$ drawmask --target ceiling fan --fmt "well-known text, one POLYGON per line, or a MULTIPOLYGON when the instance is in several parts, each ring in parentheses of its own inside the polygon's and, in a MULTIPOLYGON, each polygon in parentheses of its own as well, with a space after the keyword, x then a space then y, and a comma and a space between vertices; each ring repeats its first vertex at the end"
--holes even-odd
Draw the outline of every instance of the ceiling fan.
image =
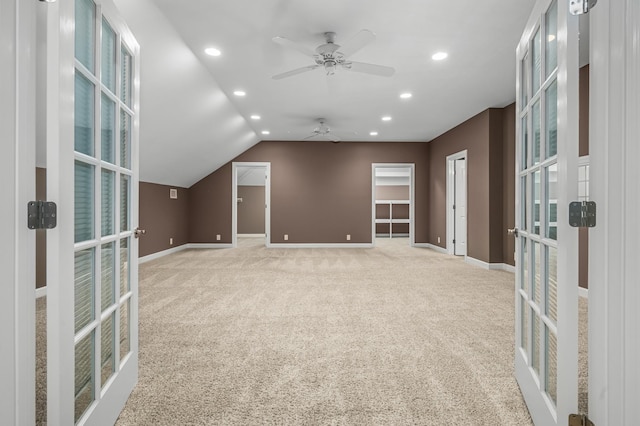
POLYGON ((325 123, 325 119, 320 117, 319 122, 319 126, 314 129, 310 135, 304 138, 305 140, 317 137, 320 137, 331 141, 337 143, 341 141, 341 139, 333 134, 329 133, 332 131, 325 123))
POLYGON ((278 44, 296 50, 301 53, 312 58, 315 64, 296 69, 273 76, 272 78, 277 80, 314 70, 318 68, 323 68, 327 75, 333 75, 337 68, 364 73, 388 77, 394 74, 395 69, 391 67, 367 63, 352 61, 347 58, 374 40, 376 36, 372 31, 363 29, 344 45, 335 44, 335 32, 327 32, 324 33, 326 43, 319 46, 314 50, 283 37, 274 37, 273 41, 278 44))

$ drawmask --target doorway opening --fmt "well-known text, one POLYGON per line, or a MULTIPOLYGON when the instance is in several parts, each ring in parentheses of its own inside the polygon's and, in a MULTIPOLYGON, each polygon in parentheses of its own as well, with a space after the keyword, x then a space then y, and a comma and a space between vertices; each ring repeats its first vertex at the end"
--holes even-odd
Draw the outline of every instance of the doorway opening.
POLYGON ((257 243, 259 238, 261 245, 270 246, 270 163, 250 162, 233 162, 232 167, 232 246, 238 248, 238 238, 243 242, 257 243))
POLYGON ((395 164, 375 163, 372 166, 372 245, 376 245, 376 238, 404 238, 410 246, 414 246, 415 242, 414 225, 414 185, 415 165, 406 163, 395 164))
POLYGON ((447 226, 447 240, 446 247, 449 254, 466 257, 467 251, 467 151, 466 150, 447 156, 447 216, 446 220, 447 226))

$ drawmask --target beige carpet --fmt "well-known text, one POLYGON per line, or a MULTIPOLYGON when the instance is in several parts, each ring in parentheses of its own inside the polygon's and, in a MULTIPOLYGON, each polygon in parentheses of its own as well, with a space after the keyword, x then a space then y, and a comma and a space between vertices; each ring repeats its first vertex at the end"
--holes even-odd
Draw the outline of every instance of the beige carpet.
POLYGON ((117 425, 233 425, 280 424, 328 425, 525 425, 532 424, 513 375, 513 274, 476 268, 458 259, 426 249, 409 249, 406 239, 380 240, 377 249, 265 249, 260 239, 242 239, 239 249, 185 251, 140 266, 140 380, 119 419, 117 425))

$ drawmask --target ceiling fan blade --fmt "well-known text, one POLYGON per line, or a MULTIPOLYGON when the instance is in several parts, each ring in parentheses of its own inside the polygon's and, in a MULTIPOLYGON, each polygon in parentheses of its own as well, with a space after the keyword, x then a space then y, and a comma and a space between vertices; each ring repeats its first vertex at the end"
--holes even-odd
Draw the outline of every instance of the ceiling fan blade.
POLYGON ((349 70, 357 72, 366 73, 380 76, 391 77, 395 72, 395 68, 386 66, 359 62, 351 61, 343 64, 343 68, 349 70))
POLYGON ((305 46, 293 41, 283 37, 278 36, 271 39, 276 43, 285 47, 290 48, 299 52, 307 56, 313 57, 317 54, 315 51, 305 46))
POLYGON ((325 133, 323 136, 327 139, 333 142, 340 142, 341 140, 340 138, 330 133, 325 133))
POLYGON ((348 57, 364 47, 366 45, 370 43, 375 40, 376 36, 373 32, 369 30, 364 29, 359 32, 352 38, 339 48, 338 51, 342 53, 344 57, 348 57))
POLYGON ((284 73, 278 74, 272 77, 272 79, 277 80, 285 78, 310 71, 311 71, 319 67, 319 65, 310 65, 312 66, 308 66, 292 70, 284 73))

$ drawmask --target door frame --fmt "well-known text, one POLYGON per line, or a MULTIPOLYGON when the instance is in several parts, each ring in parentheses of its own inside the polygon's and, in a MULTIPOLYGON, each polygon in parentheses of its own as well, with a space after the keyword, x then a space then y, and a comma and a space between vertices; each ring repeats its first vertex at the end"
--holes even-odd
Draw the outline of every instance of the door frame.
POLYGON ((4 273, 7 284, 2 286, 0 292, 0 341, 4 342, 0 347, 0 410, 5 424, 35 424, 35 271, 33 259, 35 251, 35 232, 26 227, 27 203, 35 199, 35 126, 35 63, 35 34, 36 2, 17 0, 3 0, 0 6, 0 55, 3 59, 0 64, 0 77, 3 82, 0 99, 0 140, 9 142, 3 147, 5 153, 0 160, 0 179, 4 183, 9 207, 0 211, 3 234, 0 267, 4 273))
POLYGON ((637 165, 640 149, 637 142, 640 137, 640 124, 637 118, 640 113, 640 46, 637 41, 640 30, 640 4, 635 0, 613 0, 599 3, 591 12, 590 69, 590 200, 597 202, 597 227, 589 229, 589 416, 596 425, 620 425, 635 424, 640 416, 640 369, 637 364, 640 357, 640 340, 637 333, 640 322, 640 288, 638 284, 640 264, 637 260, 640 249, 640 229, 635 218, 640 207, 637 184, 640 179, 640 170, 637 165))
POLYGON ((371 222, 372 226, 371 241, 372 246, 375 247, 376 237, 376 168, 410 168, 410 188, 409 193, 410 197, 409 202, 409 235, 410 247, 415 247, 415 163, 372 163, 372 171, 371 214, 371 222))
MULTIPOLYGON (((455 200, 455 161, 463 158, 466 160, 467 176, 468 177, 468 168, 469 164, 468 157, 468 150, 463 150, 446 157, 447 176, 446 181, 446 207, 447 211, 446 218, 446 249, 448 254, 455 255, 455 245, 452 243, 455 236, 455 213, 453 207, 455 200)), ((465 232, 467 239, 465 246, 464 258, 466 259, 468 251, 468 216, 467 217, 467 228, 465 232)), ((465 183, 467 191, 466 192, 467 202, 465 205, 465 215, 468 214, 468 179, 465 183)))
POLYGON ((232 245, 233 249, 237 247, 238 234, 237 229, 237 214, 238 182, 238 169, 242 167, 265 168, 265 247, 271 247, 271 176, 271 162, 232 162, 232 245))

